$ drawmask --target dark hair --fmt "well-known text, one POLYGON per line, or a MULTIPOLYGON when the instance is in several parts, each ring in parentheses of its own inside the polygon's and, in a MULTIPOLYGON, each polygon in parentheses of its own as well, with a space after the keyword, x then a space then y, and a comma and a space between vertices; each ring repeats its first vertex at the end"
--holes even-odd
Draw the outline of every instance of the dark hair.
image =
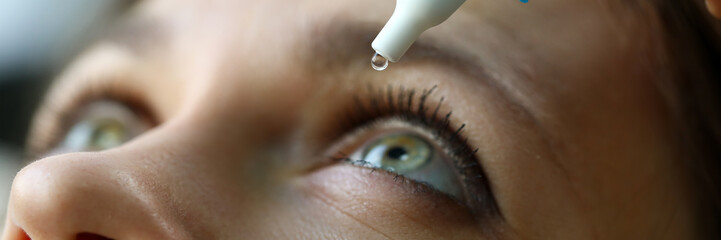
POLYGON ((709 239, 721 239, 721 108, 719 104, 721 100, 721 33, 718 20, 712 17, 704 7, 702 0, 660 0, 655 1, 662 30, 665 35, 661 44, 667 55, 666 69, 671 77, 659 79, 659 88, 665 96, 674 121, 678 126, 680 139, 683 145, 683 160, 691 181, 697 208, 700 238, 709 239))

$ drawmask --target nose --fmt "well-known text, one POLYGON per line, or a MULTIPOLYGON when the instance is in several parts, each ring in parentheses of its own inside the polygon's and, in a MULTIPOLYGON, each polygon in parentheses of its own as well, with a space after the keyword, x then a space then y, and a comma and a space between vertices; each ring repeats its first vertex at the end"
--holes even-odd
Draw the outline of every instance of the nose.
POLYGON ((76 153, 47 158, 34 162, 18 173, 13 183, 5 232, 2 240, 34 239, 177 239, 182 237, 173 236, 168 225, 153 208, 152 200, 148 199, 138 186, 139 179, 128 176, 119 166, 112 166, 113 162, 104 160, 104 153, 76 153))

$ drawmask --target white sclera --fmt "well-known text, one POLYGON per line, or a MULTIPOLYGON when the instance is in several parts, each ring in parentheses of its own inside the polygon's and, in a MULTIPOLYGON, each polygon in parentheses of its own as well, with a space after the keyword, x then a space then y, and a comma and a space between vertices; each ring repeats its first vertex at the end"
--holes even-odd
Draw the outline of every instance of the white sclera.
POLYGON ((453 160, 448 157, 433 141, 412 132, 400 131, 401 132, 383 134, 354 151, 348 158, 354 160, 353 164, 364 167, 385 170, 396 174, 400 174, 409 179, 425 184, 434 188, 459 200, 464 199, 464 193, 462 185, 459 181, 459 174, 453 164, 453 160), (389 151, 394 148, 400 148, 405 150, 403 156, 392 154, 389 151))

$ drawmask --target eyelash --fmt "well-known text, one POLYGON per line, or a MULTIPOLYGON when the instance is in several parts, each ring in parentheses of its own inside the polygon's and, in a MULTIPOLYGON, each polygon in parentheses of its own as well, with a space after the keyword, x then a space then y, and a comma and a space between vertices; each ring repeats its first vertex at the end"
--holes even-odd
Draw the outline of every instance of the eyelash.
MULTIPOLYGON (((354 107, 345 112, 341 118, 342 132, 360 132, 366 129, 372 128, 379 123, 392 119, 401 121, 428 130, 453 161, 454 168, 461 177, 467 197, 465 204, 472 212, 474 216, 479 216, 479 220, 490 219, 495 216, 501 216, 482 167, 475 158, 478 148, 470 148, 467 139, 461 135, 466 125, 462 124, 454 129, 451 123, 452 110, 444 114, 440 112, 445 98, 441 97, 432 108, 427 107, 429 98, 438 86, 434 86, 429 89, 423 89, 418 95, 415 89, 406 89, 401 85, 395 93, 392 84, 384 88, 375 89, 369 85, 365 94, 354 95, 354 107)), ((339 152, 331 160, 345 162, 363 166, 362 160, 349 159, 345 153, 339 152)), ((403 175, 392 173, 394 181, 405 183, 414 181, 405 179, 403 175)), ((417 189, 433 189, 424 185, 415 187, 417 189)), ((373 168, 370 172, 376 172, 373 168)))

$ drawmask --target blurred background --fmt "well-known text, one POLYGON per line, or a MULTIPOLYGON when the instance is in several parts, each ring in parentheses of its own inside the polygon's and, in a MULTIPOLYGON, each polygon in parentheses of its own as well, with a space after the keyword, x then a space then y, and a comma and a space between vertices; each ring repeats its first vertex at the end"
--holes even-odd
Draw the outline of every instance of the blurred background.
POLYGON ((107 0, 65 0, 61 1, 39 0, 0 0, 0 220, 0 234, 3 228, 9 191, 13 178, 25 159, 24 146, 31 118, 51 80, 75 56, 95 39, 117 19, 123 9, 130 5, 131 1, 107 0))

